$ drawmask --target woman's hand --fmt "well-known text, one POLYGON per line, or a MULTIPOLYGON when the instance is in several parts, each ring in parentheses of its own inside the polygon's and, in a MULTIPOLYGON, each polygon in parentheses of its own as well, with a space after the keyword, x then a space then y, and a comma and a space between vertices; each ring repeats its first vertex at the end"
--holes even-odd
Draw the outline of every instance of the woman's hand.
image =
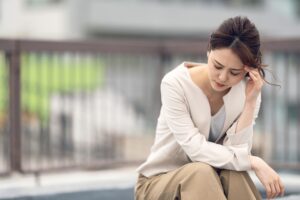
POLYGON ((264 81, 260 74, 259 75, 258 69, 247 66, 244 67, 245 71, 249 73, 250 78, 247 83, 246 90, 246 103, 251 103, 255 104, 256 100, 258 96, 261 91, 264 81))
POLYGON ((279 195, 283 196, 284 194, 284 186, 278 174, 264 161, 260 158, 255 156, 250 156, 251 165, 256 175, 265 188, 267 194, 267 198, 270 199, 277 197, 279 195))

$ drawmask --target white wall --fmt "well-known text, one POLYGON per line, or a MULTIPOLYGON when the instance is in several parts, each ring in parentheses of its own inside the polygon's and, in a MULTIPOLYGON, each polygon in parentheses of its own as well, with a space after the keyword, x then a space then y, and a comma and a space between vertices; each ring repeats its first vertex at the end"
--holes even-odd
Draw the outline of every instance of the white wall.
POLYGON ((26 0, 2 0, 0 8, 1 9, 0 30, 0 37, 5 38, 19 38, 42 39, 68 39, 69 35, 68 30, 68 10, 66 4, 50 5, 45 5, 37 7, 31 7, 25 4, 26 0))

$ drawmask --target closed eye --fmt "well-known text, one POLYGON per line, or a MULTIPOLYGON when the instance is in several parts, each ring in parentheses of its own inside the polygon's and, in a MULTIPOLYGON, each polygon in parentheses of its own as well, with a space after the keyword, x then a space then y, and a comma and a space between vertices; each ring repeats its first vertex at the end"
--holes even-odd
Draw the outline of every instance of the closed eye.
POLYGON ((231 73, 233 76, 237 76, 241 73, 235 73, 231 72, 231 73))
POLYGON ((222 67, 215 65, 214 66, 217 70, 221 70, 222 68, 222 67))
MULTIPOLYGON (((223 67, 215 65, 213 66, 218 70, 224 69, 223 68, 223 67)), ((240 73, 235 73, 231 71, 231 73, 230 71, 231 75, 236 76, 240 75, 240 73)))

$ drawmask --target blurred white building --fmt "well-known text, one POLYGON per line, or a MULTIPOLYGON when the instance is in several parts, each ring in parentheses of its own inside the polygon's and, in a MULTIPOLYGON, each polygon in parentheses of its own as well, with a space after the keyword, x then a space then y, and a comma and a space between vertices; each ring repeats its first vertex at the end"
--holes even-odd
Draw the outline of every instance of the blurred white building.
POLYGON ((68 13, 68 9, 65 2, 61 1, 51 1, 39 0, 35 1, 25 0, 0 0, 0 37, 9 38, 24 38, 47 39, 67 39, 68 37, 70 28, 67 20, 69 15, 68 13))
POLYGON ((0 37, 9 38, 59 39, 78 39, 108 37, 119 37, 134 38, 138 37, 147 38, 207 38, 207 35, 213 30, 226 18, 238 15, 248 16, 258 27, 263 37, 296 37, 300 35, 300 22, 299 18, 300 2, 291 0, 282 1, 278 0, 210 0, 153 0, 151 1, 141 0, 44 0, 0 0, 0 37))

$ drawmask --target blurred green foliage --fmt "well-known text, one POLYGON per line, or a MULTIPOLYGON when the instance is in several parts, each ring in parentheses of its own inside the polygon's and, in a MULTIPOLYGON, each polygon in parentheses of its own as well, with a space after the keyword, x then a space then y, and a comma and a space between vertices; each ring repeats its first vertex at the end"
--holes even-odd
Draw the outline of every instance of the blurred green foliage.
MULTIPOLYGON (((21 57, 21 107, 22 111, 34 116, 45 122, 49 116, 49 112, 51 96, 55 94, 71 94, 77 92, 91 91, 102 86, 104 79, 104 68, 99 58, 86 55, 78 56, 63 54, 40 54, 35 53, 27 54, 23 53, 21 57)), ((8 106, 8 72, 5 64, 3 55, 0 56, 0 76, 1 80, 0 91, 0 112, 5 113, 8 106)))
POLYGON ((8 79, 7 72, 8 74, 5 64, 4 54, 0 54, 0 118, 1 118, 5 115, 6 115, 7 106, 8 102, 7 103, 8 95, 8 79))

